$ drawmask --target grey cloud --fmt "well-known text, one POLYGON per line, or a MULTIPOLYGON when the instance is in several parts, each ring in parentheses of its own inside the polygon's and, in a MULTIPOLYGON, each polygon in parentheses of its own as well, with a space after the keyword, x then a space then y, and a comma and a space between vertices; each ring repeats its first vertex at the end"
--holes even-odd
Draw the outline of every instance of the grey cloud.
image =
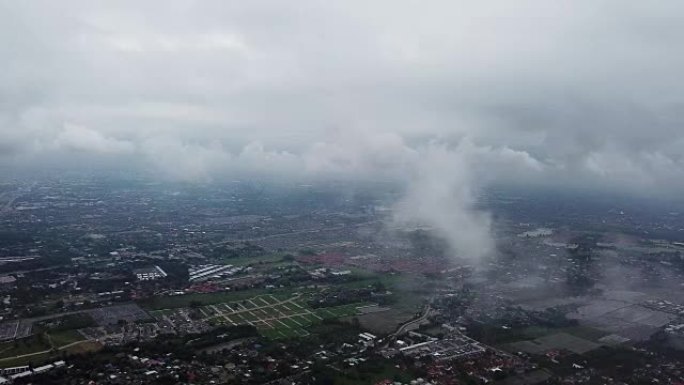
POLYGON ((2 39, 2 130, 34 131, 22 139, 30 143, 70 122, 140 144, 156 136, 170 136, 186 142, 219 141, 235 150, 255 140, 282 150, 305 152, 310 145, 325 140, 327 130, 362 127, 366 130, 395 133, 410 142, 414 138, 469 138, 483 145, 499 145, 533 153, 556 163, 579 163, 608 143, 629 155, 644 146, 673 158, 681 148, 667 148, 674 138, 681 138, 682 79, 679 73, 684 57, 675 39, 684 29, 674 17, 683 7, 674 1, 645 6, 637 2, 576 2, 558 5, 540 1, 522 1, 512 7, 504 2, 477 5, 460 2, 436 2, 429 6, 415 2, 366 4, 361 2, 328 3, 302 2, 295 6, 271 2, 175 2, 130 3, 61 2, 58 8, 48 2, 4 3, 2 39), (30 126, 24 120, 39 113, 43 120, 30 126))
MULTIPOLYGON (((300 176, 340 175, 363 178, 389 177, 408 182, 407 198, 438 191, 417 191, 414 183, 431 185, 441 179, 456 200, 444 203, 480 230, 471 237, 486 244, 487 220, 471 209, 471 198, 484 184, 504 181, 587 185, 652 194, 655 186, 674 195, 684 190, 684 75, 684 51, 682 47, 684 2, 594 1, 553 2, 538 0, 479 2, 449 1, 362 2, 194 1, 177 0, 140 2, 32 1, 0 2, 0 166, 58 164, 79 153, 116 162, 118 155, 127 154, 122 166, 150 168, 167 177, 188 180, 210 180, 244 172, 300 176), (441 160, 438 169, 448 176, 432 177, 433 156, 441 160)), ((453 237, 454 222, 427 214, 434 208, 424 207, 402 217, 445 227, 445 237, 453 237)))
POLYGON ((431 145, 422 155, 412 171, 412 176, 405 195, 395 206, 395 222, 404 225, 427 225, 447 241, 455 256, 472 261, 479 261, 494 251, 494 242, 490 232, 491 221, 487 213, 475 211, 475 198, 474 183, 468 151, 452 151, 442 145, 431 145))
POLYGON ((130 142, 119 140, 104 135, 100 132, 84 127, 70 124, 66 124, 63 131, 58 134, 54 145, 60 148, 64 148, 70 150, 108 154, 129 153, 133 151, 134 147, 130 142))

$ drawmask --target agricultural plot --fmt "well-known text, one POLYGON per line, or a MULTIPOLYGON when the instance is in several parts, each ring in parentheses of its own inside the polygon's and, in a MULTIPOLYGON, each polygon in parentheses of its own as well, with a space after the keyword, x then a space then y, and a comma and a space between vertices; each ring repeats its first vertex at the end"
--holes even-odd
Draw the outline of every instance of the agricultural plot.
MULTIPOLYGON (((325 308, 312 309, 301 296, 288 297, 276 296, 267 294, 232 302, 221 303, 199 307, 194 309, 202 320, 215 326, 222 325, 240 325, 247 324, 252 325, 259 329, 262 334, 270 338, 288 338, 308 335, 307 327, 323 320, 350 316, 358 314, 358 305, 356 304, 325 308)), ((177 312, 188 312, 188 309, 170 309, 150 312, 153 316, 159 319, 173 319, 177 312)))
POLYGON ((542 354, 550 350, 554 350, 561 349, 570 351, 576 354, 583 354, 592 350, 599 348, 601 345, 588 340, 565 333, 558 333, 549 335, 532 340, 520 341, 506 345, 513 351, 522 351, 534 354, 542 354))
POLYGON ((341 318, 355 315, 359 314, 358 307, 361 305, 357 304, 352 304, 346 305, 326 308, 320 308, 316 310, 316 314, 324 319, 341 318))

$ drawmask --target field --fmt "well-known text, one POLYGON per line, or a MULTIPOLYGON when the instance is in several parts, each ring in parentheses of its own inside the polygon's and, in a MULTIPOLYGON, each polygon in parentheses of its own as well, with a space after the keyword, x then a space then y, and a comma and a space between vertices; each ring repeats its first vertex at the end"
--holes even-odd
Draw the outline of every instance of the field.
MULTIPOLYGON (((171 296, 156 296, 137 301, 138 306, 150 311, 188 307, 196 305, 214 305, 234 301, 239 301, 257 296, 272 294, 276 296, 284 295, 289 296, 296 292, 313 291, 300 287, 289 287, 276 289, 254 288, 244 290, 213 292, 215 293, 194 293, 171 296)), ((340 288, 353 289, 364 288, 376 284, 381 284, 391 291, 395 292, 402 291, 402 301, 396 306, 410 308, 412 312, 420 309, 425 298, 423 284, 424 280, 419 277, 407 274, 380 274, 363 270, 358 268, 350 268, 354 273, 354 279, 346 282, 337 282, 332 285, 340 288)), ((281 265, 292 265, 290 261, 282 261, 282 257, 269 255, 262 258, 249 258, 231 259, 229 263, 237 265, 250 263, 259 266, 267 263, 270 268, 281 265)))
POLYGON ((245 266, 259 264, 274 264, 279 262, 283 262, 282 254, 267 254, 262 256, 258 256, 229 258, 224 258, 223 261, 228 264, 236 266, 245 266))
POLYGON ((61 331, 53 332, 48 335, 51 342, 53 346, 58 347, 69 345, 76 342, 81 341, 85 339, 82 335, 75 330, 67 330, 61 331))
POLYGON ((188 307, 198 304, 203 305, 213 305, 228 302, 239 301, 262 295, 273 295, 277 297, 283 296, 288 297, 292 295, 296 292, 300 292, 312 291, 309 289, 296 288, 292 287, 278 290, 271 289, 259 288, 235 291, 226 291, 211 293, 195 293, 172 296, 164 296, 152 297, 144 300, 138 301, 138 305, 145 309, 150 311, 188 307))
POLYGON ((25 355, 51 349, 51 345, 47 339, 35 335, 15 341, 11 341, 0 344, 0 360, 17 356, 25 355))
POLYGON ((407 311, 403 309, 392 308, 392 309, 360 315, 358 318, 362 327, 376 334, 384 334, 394 332, 402 324, 410 320, 415 317, 416 312, 407 311))
POLYGON ((56 331, 41 335, 35 335, 25 338, 0 344, 0 367, 8 367, 22 365, 26 364, 30 362, 35 364, 49 359, 62 357, 62 351, 69 353, 78 353, 97 350, 102 346, 85 340, 79 333, 74 330, 66 330, 64 331, 56 331))
POLYGON ((595 342, 608 334, 606 332, 586 326, 576 326, 557 328, 552 328, 537 326, 524 328, 523 332, 525 337, 531 339, 547 336, 548 335, 562 332, 581 338, 595 342))
POLYGON ((601 345, 588 340, 565 333, 557 333, 531 340, 521 341, 512 343, 507 345, 511 351, 522 351, 534 354, 542 354, 550 350, 554 350, 561 349, 570 351, 576 354, 583 354, 592 350, 599 348, 601 345))
POLYGON ((0 368, 5 368, 26 365, 30 364, 37 365, 54 360, 62 359, 65 351, 68 354, 80 354, 98 351, 103 348, 101 344, 93 341, 84 341, 86 340, 77 342, 56 350, 43 350, 19 356, 4 358, 0 359, 0 368))
MULTIPOLYGON (((289 296, 277 296, 269 294, 265 294, 254 297, 198 307, 197 311, 201 314, 202 319, 214 325, 237 325, 246 324, 255 326, 263 335, 272 338, 284 338, 308 335, 307 327, 326 319, 340 318, 358 314, 357 307, 364 304, 354 304, 332 307, 314 309, 309 306, 301 295, 289 296)), ((150 312, 157 318, 163 318, 178 311, 173 309, 167 309, 150 312)))
POLYGON ((205 293, 200 293, 171 296, 153 297, 139 302, 139 305, 147 309, 152 310, 171 309, 175 308, 188 307, 195 303, 200 303, 204 305, 217 304, 230 301, 242 300, 264 292, 266 290, 245 290, 247 291, 229 292, 205 293))

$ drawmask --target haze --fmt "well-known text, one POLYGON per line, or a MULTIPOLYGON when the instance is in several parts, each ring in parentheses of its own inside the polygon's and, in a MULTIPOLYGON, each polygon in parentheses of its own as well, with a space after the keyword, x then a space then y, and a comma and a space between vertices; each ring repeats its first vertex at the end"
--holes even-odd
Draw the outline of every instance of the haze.
POLYGON ((681 2, 578 1, 574 2, 523 1, 476 4, 469 2, 299 2, 295 5, 276 1, 224 2, 165 1, 161 2, 3 2, 0 16, 0 143, 2 167, 11 170, 145 170, 157 178, 196 182, 227 180, 242 175, 300 178, 337 178, 397 180, 406 184, 407 193, 400 219, 432 223, 450 234, 467 222, 483 240, 489 222, 472 218, 473 194, 491 182, 627 190, 646 195, 677 195, 684 180, 683 86, 680 74, 684 59, 679 39, 684 33, 681 2), (438 197, 435 208, 417 207, 426 196, 438 197), (464 214, 438 219, 445 206, 464 214))
POLYGON ((421 385, 684 384, 684 1, 580 0, 400 1, 314 0, 119 0, 0 0, 0 384, 58 384, 421 385))
POLYGON ((170 177, 189 180, 212 178, 237 170, 296 173, 330 171, 367 175, 390 166, 404 167, 407 153, 424 150, 430 140, 453 148, 468 139, 489 174, 497 175, 514 157, 516 172, 539 179, 598 181, 642 187, 680 188, 684 145, 681 108, 684 92, 680 72, 684 58, 679 38, 684 34, 681 2, 589 1, 561 2, 534 1, 473 3, 469 2, 299 2, 295 5, 275 1, 225 2, 164 1, 154 2, 1 2, 0 21, 0 145, 3 165, 56 164, 76 157, 97 158, 105 164, 127 158, 125 167, 158 168, 170 177))

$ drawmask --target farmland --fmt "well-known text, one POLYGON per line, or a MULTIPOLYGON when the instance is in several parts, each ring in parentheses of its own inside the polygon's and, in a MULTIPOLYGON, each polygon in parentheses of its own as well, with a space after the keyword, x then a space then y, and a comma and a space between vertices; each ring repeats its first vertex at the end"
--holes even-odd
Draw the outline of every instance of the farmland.
MULTIPOLYGON (((358 313, 357 308, 364 304, 351 304, 340 306, 312 309, 307 303, 304 296, 300 294, 282 298, 269 294, 265 294, 245 299, 202 306, 192 310, 203 320, 215 326, 222 325, 232 326, 245 324, 254 326, 265 336, 272 338, 285 338, 309 335, 307 329, 311 325, 327 319, 335 319, 354 315, 358 313)), ((154 311, 150 314, 159 319, 170 320, 181 311, 187 313, 187 309, 168 309, 154 311)))

